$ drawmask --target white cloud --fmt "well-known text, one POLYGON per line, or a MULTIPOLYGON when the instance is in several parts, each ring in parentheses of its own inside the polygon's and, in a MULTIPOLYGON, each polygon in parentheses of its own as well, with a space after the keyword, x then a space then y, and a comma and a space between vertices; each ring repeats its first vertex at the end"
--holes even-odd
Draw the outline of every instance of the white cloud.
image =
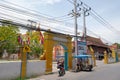
POLYGON ((41 5, 42 4, 51 4, 52 5, 56 3, 58 3, 62 0, 2 0, 5 1, 9 1, 10 2, 20 4, 18 3, 27 4, 37 4, 41 5))
POLYGON ((41 0, 41 3, 52 4, 60 2, 62 0, 41 0))

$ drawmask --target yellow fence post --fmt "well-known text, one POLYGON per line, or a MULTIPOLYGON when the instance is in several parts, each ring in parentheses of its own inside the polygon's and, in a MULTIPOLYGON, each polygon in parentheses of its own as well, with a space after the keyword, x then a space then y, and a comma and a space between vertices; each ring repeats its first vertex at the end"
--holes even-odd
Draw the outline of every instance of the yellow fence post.
POLYGON ((25 52, 23 52, 22 56, 22 60, 21 73, 21 80, 24 80, 26 77, 26 68, 27 60, 26 62, 27 57, 25 52))
POLYGON ((22 47, 22 50, 23 54, 22 52, 21 64, 22 62, 21 67, 21 80, 25 80, 26 76, 26 72, 27 62, 27 52, 30 52, 31 51, 29 47, 30 46, 24 45, 26 46, 22 47))
POLYGON ((108 56, 106 51, 104 51, 104 63, 107 64, 108 64, 108 56))

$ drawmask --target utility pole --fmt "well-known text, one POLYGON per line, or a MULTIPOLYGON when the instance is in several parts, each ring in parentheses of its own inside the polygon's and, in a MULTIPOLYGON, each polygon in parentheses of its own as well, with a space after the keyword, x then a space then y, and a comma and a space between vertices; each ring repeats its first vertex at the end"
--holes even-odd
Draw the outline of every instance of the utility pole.
MULTIPOLYGON (((73 56, 77 56, 78 54, 78 41, 77 32, 78 34, 77 29, 78 29, 77 18, 81 16, 80 15, 81 8, 78 7, 83 4, 82 3, 81 1, 81 4, 77 3, 77 0, 73 0, 74 2, 73 1, 74 7, 74 8, 71 13, 67 14, 69 15, 73 15, 71 16, 74 17, 74 30, 75 28, 74 34, 75 32, 74 40, 75 46, 74 44, 75 50, 75 51, 73 55, 73 56)), ((77 61, 78 60, 74 58, 72 63, 73 65, 73 70, 75 68, 77 61)))
MULTIPOLYGON (((77 32, 78 34, 77 30, 78 28, 77 19, 80 15, 79 11, 82 9, 78 8, 80 9, 77 8, 81 5, 78 3, 77 4, 77 0, 74 0, 73 5, 74 3, 74 8, 70 14, 68 15, 72 14, 72 17, 74 17, 74 20, 75 32, 74 31, 75 35, 74 39, 75 45, 75 51, 74 55, 78 55, 78 44, 77 43, 78 41, 77 32)), ((82 6, 82 3, 81 4, 82 6)))
POLYGON ((83 28, 84 26, 83 31, 84 40, 86 43, 86 24, 85 15, 86 11, 84 9, 86 8, 83 8, 83 28))
POLYGON ((75 51, 74 55, 78 55, 78 38, 77 35, 78 37, 77 32, 78 34, 77 29, 78 29, 77 18, 81 16, 80 15, 81 8, 78 7, 83 4, 82 3, 81 1, 81 4, 77 3, 77 0, 74 0, 73 5, 74 3, 74 8, 71 13, 67 14, 69 15, 73 15, 71 16, 74 17, 74 20, 75 32, 74 31, 75 35, 74 39, 75 45, 75 51))
POLYGON ((88 7, 87 8, 83 6, 81 7, 83 8, 78 7, 81 5, 83 5, 83 2, 79 3, 81 4, 77 3, 77 0, 74 0, 73 5, 74 3, 74 10, 73 8, 72 13, 69 13, 73 15, 71 16, 74 17, 75 31, 75 36, 74 40, 75 44, 75 54, 73 55, 78 55, 78 41, 77 32, 78 34, 77 30, 78 28, 77 19, 80 15, 80 12, 82 8, 83 14, 83 23, 84 29, 83 30, 84 34, 83 35, 85 43, 86 41, 86 21, 85 17, 89 15, 88 11, 92 10, 90 9, 92 8, 88 7), (78 8, 79 8, 79 9, 78 10, 78 8))
MULTIPOLYGON (((71 16, 74 17, 74 24, 75 30, 74 34, 75 32, 74 40, 75 46, 74 44, 75 50, 75 54, 74 52, 73 56, 77 56, 78 54, 78 41, 77 32, 78 34, 77 30, 78 28, 77 19, 80 15, 79 11, 81 10, 80 7, 78 11, 79 3, 78 5, 77 0, 74 0, 73 5, 74 3, 74 8, 71 13, 67 14, 69 15, 73 15, 71 16)), ((75 68, 77 61, 77 59, 73 59, 72 65, 73 63, 73 70, 75 68)), ((81 4, 82 4, 82 3, 81 2, 81 4)))
POLYGON ((88 11, 92 9, 90 8, 88 9, 85 7, 82 8, 83 14, 83 28, 84 26, 83 31, 83 36, 84 40, 83 40, 85 44, 84 54, 85 52, 87 55, 87 41, 86 38, 87 37, 86 33, 87 35, 86 30, 86 16, 90 16, 89 15, 88 11))
POLYGON ((75 42, 74 40, 75 44, 75 55, 79 54, 78 53, 78 49, 77 38, 77 28, 78 30, 77 25, 78 27, 77 22, 77 3, 76 5, 77 1, 78 0, 74 0, 74 15, 75 23, 74 21, 75 25, 75 42))
POLYGON ((84 17, 89 16, 89 13, 86 13, 91 10, 91 8, 87 9, 88 8, 83 7, 83 28, 84 26, 83 31, 84 40, 86 43, 86 33, 87 35, 86 30, 86 18, 84 17))

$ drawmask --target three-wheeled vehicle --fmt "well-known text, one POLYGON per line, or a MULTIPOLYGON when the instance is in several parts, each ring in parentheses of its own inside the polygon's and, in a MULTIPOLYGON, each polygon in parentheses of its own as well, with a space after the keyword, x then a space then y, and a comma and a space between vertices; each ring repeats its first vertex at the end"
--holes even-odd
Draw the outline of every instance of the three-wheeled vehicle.
POLYGON ((93 63, 91 55, 77 55, 72 58, 76 58, 77 62, 75 70, 76 72, 83 71, 87 71, 85 70, 92 71, 93 65, 93 63))

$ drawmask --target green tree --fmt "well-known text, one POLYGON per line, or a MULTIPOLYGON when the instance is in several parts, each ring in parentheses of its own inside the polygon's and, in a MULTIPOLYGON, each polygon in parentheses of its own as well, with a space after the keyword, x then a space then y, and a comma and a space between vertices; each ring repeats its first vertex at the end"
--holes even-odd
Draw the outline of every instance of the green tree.
POLYGON ((40 33, 37 31, 32 31, 32 33, 29 32, 25 33, 29 35, 31 39, 30 40, 30 45, 32 52, 31 54, 35 54, 38 58, 43 52, 43 46, 44 45, 40 44, 40 33))
POLYGON ((118 42, 118 49, 120 49, 120 44, 118 42))
MULTIPOLYGON (((8 24, 10 25, 3 23, 5 24, 1 23, 3 24, 0 26, 0 55, 2 53, 4 49, 6 49, 8 53, 14 53, 16 49, 17 44, 18 46, 17 38, 19 30, 15 25, 8 24)), ((8 20, 8 22, 9 22, 9 21, 8 20)))

